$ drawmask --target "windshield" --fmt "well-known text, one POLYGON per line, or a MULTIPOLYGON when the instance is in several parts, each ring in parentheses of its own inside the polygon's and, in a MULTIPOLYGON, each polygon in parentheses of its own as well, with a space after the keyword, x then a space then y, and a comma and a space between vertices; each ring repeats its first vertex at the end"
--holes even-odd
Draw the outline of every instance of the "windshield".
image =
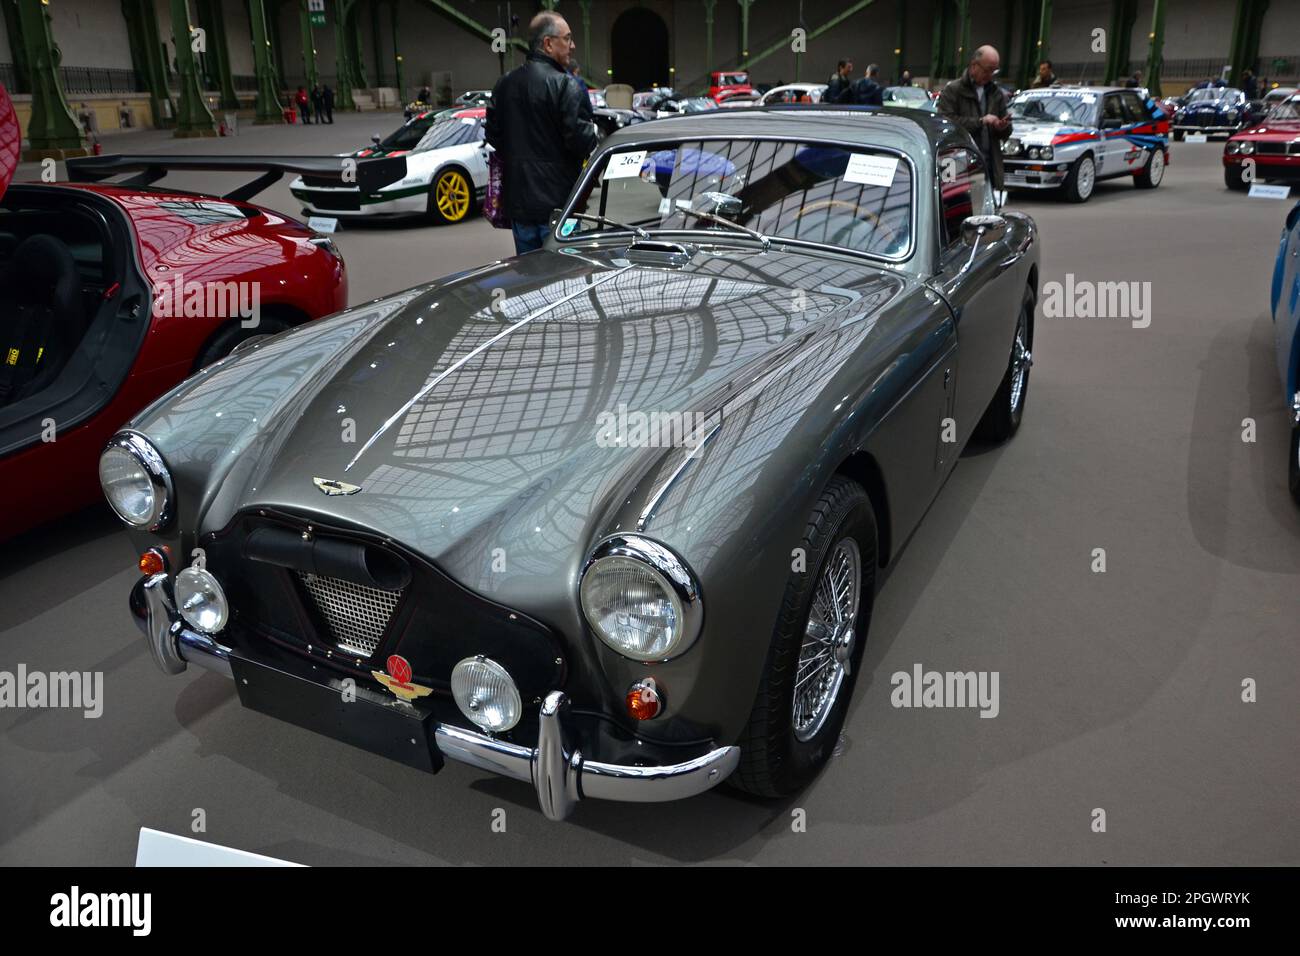
POLYGON ((901 101, 929 101, 930 98, 926 91, 918 87, 888 87, 885 92, 886 98, 901 101))
POLYGON ((1266 116, 1271 120, 1293 120, 1300 119, 1300 97, 1294 97, 1273 107, 1266 116))
POLYGON ((377 148, 385 150, 409 150, 414 148, 433 124, 434 119, 431 116, 412 120, 380 142, 377 148))
POLYGON ((1059 91, 1029 92, 1018 94, 1009 104, 1009 112, 1014 120, 1060 123, 1089 126, 1094 125, 1097 95, 1084 93, 1070 94, 1059 91))
MULTIPOLYGON (((690 140, 614 152, 599 160, 586 193, 576 202, 571 211, 600 216, 625 225, 654 229, 699 231, 715 237, 735 229, 691 214, 687 209, 718 216, 768 236, 836 246, 883 257, 902 258, 911 250, 912 187, 910 166, 898 157, 873 150, 792 141, 690 140)), ((594 234, 617 227, 570 218, 560 224, 559 235, 570 238, 594 234)))
POLYGON ((1188 103, 1214 102, 1233 99, 1238 94, 1238 90, 1227 88, 1206 88, 1193 91, 1188 99, 1188 103))
POLYGON ((743 85, 747 85, 749 81, 747 73, 736 73, 734 74, 722 74, 719 78, 719 86, 743 85))
POLYGON ((483 140, 482 125, 477 119, 462 119, 449 118, 434 123, 428 130, 415 149, 418 152, 444 148, 483 140))

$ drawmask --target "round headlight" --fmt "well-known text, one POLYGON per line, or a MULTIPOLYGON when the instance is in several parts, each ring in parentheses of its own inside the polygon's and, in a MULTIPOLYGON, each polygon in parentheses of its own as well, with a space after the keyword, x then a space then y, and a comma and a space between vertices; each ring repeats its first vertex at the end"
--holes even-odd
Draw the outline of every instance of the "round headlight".
POLYGON ((640 661, 665 660, 685 650, 700 632, 702 610, 698 587, 684 563, 668 549, 648 539, 628 535, 608 539, 599 546, 589 560, 580 585, 580 601, 587 620, 600 639, 622 655, 640 661))
POLYGON ((1038 147, 1030 147, 1027 151, 1026 155, 1030 159, 1038 159, 1040 155, 1040 151, 1038 147))
POLYGON ((1229 155, 1237 154, 1241 148, 1241 142, 1237 141, 1229 141, 1225 147, 1225 153, 1229 155))
POLYGON ((122 432, 112 438, 99 459, 99 476, 103 493, 116 514, 131 526, 156 531, 168 520, 172 486, 171 477, 159 453, 143 436, 132 432, 122 432))
POLYGON ((1255 150, 1255 144, 1250 141, 1243 141, 1240 145, 1239 152, 1244 155, 1252 154, 1255 150))
POLYGON ((216 578, 206 570, 190 566, 178 573, 175 580, 174 593, 177 609, 187 623, 205 634, 215 634, 223 629, 228 619, 228 604, 224 592, 216 578))
POLYGON ((1052 160, 1054 152, 1052 146, 1046 146, 1041 149, 1040 155, 1043 160, 1052 160))
POLYGON ((515 726, 522 716, 522 702, 517 686, 508 671, 498 663, 481 655, 461 660, 452 670, 451 687, 456 705, 466 717, 483 730, 494 733, 505 731, 515 726))

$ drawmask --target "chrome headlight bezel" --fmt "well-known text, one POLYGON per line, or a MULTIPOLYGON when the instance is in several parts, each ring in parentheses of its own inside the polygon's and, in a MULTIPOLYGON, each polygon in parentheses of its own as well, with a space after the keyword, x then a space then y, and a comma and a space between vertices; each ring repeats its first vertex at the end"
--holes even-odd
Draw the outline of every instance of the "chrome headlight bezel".
POLYGON ((113 511, 124 523, 133 528, 155 532, 165 527, 171 519, 173 510, 174 486, 171 474, 160 453, 144 435, 130 430, 124 430, 114 435, 106 445, 100 456, 101 465, 105 454, 114 449, 126 453, 142 468, 150 483, 152 490, 152 506, 150 512, 140 520, 136 520, 123 513, 105 487, 101 476, 101 490, 113 511))
POLYGON ((1247 140, 1240 142, 1238 153, 1241 155, 1252 155, 1256 150, 1255 143, 1251 141, 1247 140))
POLYGON ((701 589, 694 574, 684 560, 663 544, 641 535, 628 533, 613 535, 599 542, 589 555, 580 574, 578 599, 584 618, 601 643, 626 658, 644 663, 663 662, 679 656, 689 650, 701 634, 703 623, 703 606, 701 589), (631 653, 602 630, 589 611, 586 597, 588 584, 606 561, 613 559, 637 561, 651 572, 679 612, 679 624, 672 640, 662 651, 650 656, 631 653))

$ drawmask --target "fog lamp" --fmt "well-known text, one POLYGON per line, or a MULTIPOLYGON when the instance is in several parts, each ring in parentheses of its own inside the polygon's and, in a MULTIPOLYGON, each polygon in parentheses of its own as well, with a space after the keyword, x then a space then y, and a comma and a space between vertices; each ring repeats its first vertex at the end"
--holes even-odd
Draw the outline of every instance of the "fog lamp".
POLYGON ((174 589, 176 606, 185 621, 197 630, 207 634, 215 634, 223 629, 228 619, 228 604, 222 588, 215 576, 206 570, 192 566, 180 571, 175 580, 174 589))
POLYGON ((522 714, 522 701, 517 687, 508 670, 493 660, 481 655, 461 660, 452 670, 451 687, 455 702, 465 717, 483 730, 493 733, 502 732, 516 726, 522 714))

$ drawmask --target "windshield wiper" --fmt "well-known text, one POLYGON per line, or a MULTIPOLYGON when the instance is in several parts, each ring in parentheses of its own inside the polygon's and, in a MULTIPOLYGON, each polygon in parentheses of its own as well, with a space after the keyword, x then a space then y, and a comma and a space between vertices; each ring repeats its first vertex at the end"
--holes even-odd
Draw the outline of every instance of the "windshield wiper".
POLYGON ((770 238, 755 230, 713 213, 691 209, 686 206, 679 206, 677 211, 689 216, 693 216, 723 225, 745 234, 760 241, 764 252, 768 251, 770 244, 770 238))
POLYGON ((570 214, 570 218, 575 218, 634 232, 640 238, 650 238, 649 232, 640 226, 626 224, 614 221, 603 216, 575 212, 570 214))

